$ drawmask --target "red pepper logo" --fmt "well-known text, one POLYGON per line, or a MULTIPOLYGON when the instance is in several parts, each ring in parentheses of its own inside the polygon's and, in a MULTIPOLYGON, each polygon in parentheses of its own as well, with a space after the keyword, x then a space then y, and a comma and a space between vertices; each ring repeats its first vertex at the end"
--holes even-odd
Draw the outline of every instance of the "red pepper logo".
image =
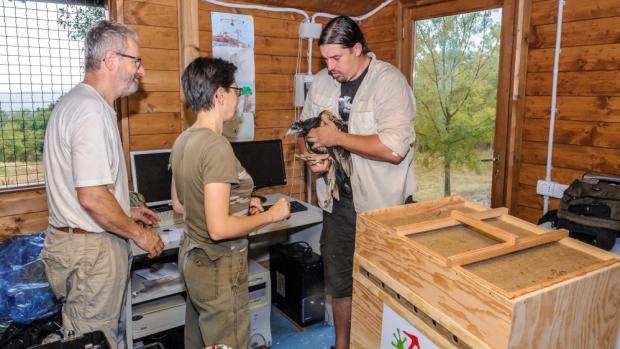
POLYGON ((402 333, 407 337, 401 337, 401 330, 397 328, 396 333, 393 333, 394 341, 391 342, 392 346, 397 349, 405 349, 405 344, 409 341, 409 345, 406 349, 421 349, 418 338, 413 334, 409 333, 403 329, 402 333))

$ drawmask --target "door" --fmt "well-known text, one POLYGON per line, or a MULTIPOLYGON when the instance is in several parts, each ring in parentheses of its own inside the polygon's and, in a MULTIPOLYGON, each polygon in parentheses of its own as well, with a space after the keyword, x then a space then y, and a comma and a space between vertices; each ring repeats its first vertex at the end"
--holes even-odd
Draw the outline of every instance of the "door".
POLYGON ((457 195, 486 206, 505 206, 504 198, 505 166, 508 127, 507 108, 509 93, 512 38, 512 28, 506 8, 509 4, 498 1, 452 1, 432 5, 412 7, 405 11, 410 38, 404 38, 409 43, 408 54, 410 77, 416 99, 417 110, 415 123, 416 139, 414 154, 419 191, 413 197, 418 200, 428 200, 453 195, 457 195))

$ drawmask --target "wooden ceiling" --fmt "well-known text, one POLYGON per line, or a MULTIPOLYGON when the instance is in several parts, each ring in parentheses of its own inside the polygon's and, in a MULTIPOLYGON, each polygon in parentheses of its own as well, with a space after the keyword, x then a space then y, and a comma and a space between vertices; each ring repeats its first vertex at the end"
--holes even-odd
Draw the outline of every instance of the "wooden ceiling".
POLYGON ((371 11, 381 4, 384 0, 341 0, 337 1, 331 0, 258 0, 254 1, 246 1, 246 3, 254 3, 264 5, 282 7, 288 7, 301 9, 313 12, 324 12, 338 15, 359 16, 371 11))

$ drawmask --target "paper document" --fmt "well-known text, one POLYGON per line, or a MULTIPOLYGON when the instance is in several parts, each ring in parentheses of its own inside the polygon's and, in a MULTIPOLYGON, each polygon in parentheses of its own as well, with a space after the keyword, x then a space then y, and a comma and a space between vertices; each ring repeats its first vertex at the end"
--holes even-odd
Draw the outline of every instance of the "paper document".
POLYGON ((153 267, 145 269, 136 270, 135 274, 147 280, 151 281, 160 280, 160 281, 165 280, 175 279, 180 277, 180 273, 176 263, 167 263, 159 266, 162 267, 153 267))
POLYGON ((171 244, 169 243, 181 241, 180 240, 181 238, 184 232, 185 231, 181 228, 169 228, 161 230, 160 236, 164 245, 171 244))

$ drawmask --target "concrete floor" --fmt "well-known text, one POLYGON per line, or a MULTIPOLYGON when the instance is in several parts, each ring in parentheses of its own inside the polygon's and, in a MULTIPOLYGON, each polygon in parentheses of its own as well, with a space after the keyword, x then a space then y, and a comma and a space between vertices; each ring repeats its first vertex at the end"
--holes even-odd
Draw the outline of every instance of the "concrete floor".
POLYGON ((334 328, 323 322, 307 326, 302 332, 287 319, 282 316, 279 311, 272 307, 271 318, 272 344, 272 349, 329 349, 334 343, 335 339, 334 328))

